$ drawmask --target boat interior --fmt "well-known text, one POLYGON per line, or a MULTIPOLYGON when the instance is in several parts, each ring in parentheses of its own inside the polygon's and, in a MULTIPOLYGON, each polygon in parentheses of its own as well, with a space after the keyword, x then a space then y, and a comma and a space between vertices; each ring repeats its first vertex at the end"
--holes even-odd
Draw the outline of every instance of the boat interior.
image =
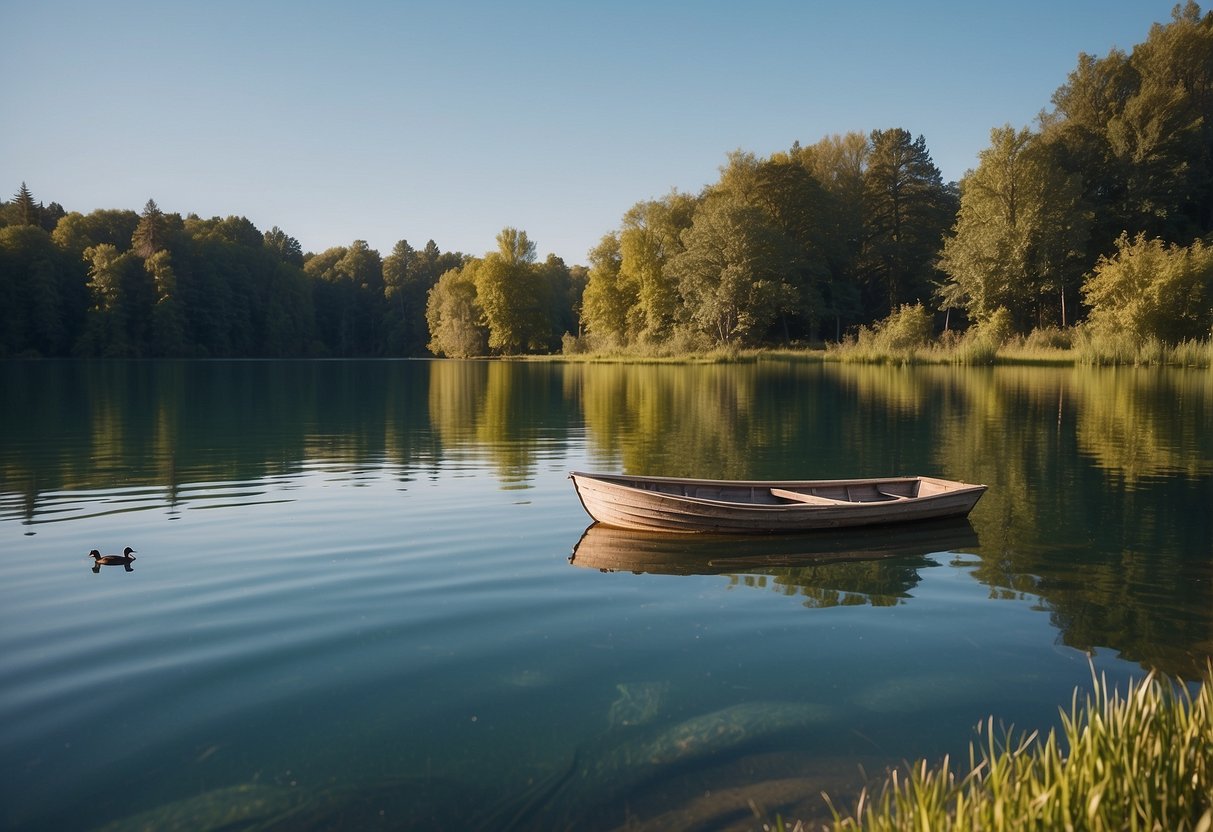
POLYGON ((784 505, 798 503, 814 505, 829 505, 859 503, 892 503, 940 492, 946 489, 931 482, 915 478, 875 482, 831 483, 814 486, 726 485, 668 482, 636 482, 636 486, 648 490, 680 496, 733 503, 784 505))

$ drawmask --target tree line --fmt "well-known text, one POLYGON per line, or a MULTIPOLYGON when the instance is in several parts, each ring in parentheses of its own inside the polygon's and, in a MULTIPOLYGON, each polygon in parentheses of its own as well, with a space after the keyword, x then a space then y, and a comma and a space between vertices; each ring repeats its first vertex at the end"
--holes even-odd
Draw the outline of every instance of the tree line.
POLYGON ((936 326, 1009 320, 1016 331, 1086 322, 1093 328, 1174 341, 1209 337, 1213 314, 1213 17, 1189 1, 1129 52, 1114 49, 1101 58, 1083 54, 1033 128, 996 127, 976 166, 957 184, 944 183, 922 136, 898 129, 836 135, 763 158, 739 151, 731 155, 718 181, 696 196, 678 193, 634 206, 590 254, 591 269, 581 317, 592 346, 632 345, 648 341, 746 345, 793 339, 840 339, 844 333, 919 304, 936 314, 936 326))
POLYGON ((526 234, 506 229, 519 239, 521 261, 494 272, 497 260, 441 251, 433 239, 417 250, 402 238, 385 257, 362 240, 306 255, 299 242, 276 226, 263 233, 246 217, 209 218, 164 212, 150 199, 140 214, 130 210, 97 210, 86 215, 36 201, 24 182, 11 202, 0 203, 0 356, 197 357, 357 357, 425 355, 444 342, 441 330, 432 335, 426 313, 431 293, 444 274, 481 271, 505 293, 495 302, 487 285, 477 308, 485 338, 474 342, 477 350, 545 351, 559 348, 562 333, 577 326, 575 309, 585 268, 569 268, 555 255, 538 265, 526 234), (542 299, 542 309, 523 309, 519 304, 542 299), (511 319, 526 316, 525 326, 511 319))
POLYGON ((311 255, 277 226, 262 234, 247 218, 165 214, 150 200, 142 212, 104 210, 85 215, 36 202, 24 182, 12 201, 0 203, 0 355, 364 356, 432 354, 454 356, 669 346, 684 349, 832 340, 917 304, 935 312, 938 326, 1010 320, 1017 331, 1076 323, 1170 340, 1208 337, 1213 316, 1213 17, 1191 0, 1128 52, 1113 48, 1104 58, 1083 54, 1033 128, 996 127, 977 164, 959 183, 945 183, 923 137, 898 128, 835 135, 762 158, 740 150, 729 155, 718 180, 696 194, 677 192, 635 204, 588 254, 589 267, 569 266, 553 255, 540 262, 525 231, 505 227, 494 251, 477 257, 399 242, 386 258, 362 241, 311 255))

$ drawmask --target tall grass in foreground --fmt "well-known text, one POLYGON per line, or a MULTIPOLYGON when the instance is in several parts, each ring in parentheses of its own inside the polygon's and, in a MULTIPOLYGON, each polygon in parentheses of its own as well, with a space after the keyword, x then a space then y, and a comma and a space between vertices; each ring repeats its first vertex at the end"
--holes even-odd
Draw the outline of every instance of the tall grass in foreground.
POLYGON ((1052 730, 1042 743, 1036 733, 1021 738, 995 733, 993 720, 978 729, 980 739, 970 746, 969 772, 961 777, 951 771, 947 758, 935 768, 919 761, 903 776, 894 771, 876 794, 861 793, 853 815, 842 815, 829 800, 835 830, 1162 830, 1209 832, 1213 827, 1213 665, 1198 693, 1151 674, 1137 684, 1130 684, 1123 696, 1110 688, 1105 677, 1095 679, 1094 691, 1080 704, 1076 690, 1068 714, 1063 710, 1061 736, 1052 730))

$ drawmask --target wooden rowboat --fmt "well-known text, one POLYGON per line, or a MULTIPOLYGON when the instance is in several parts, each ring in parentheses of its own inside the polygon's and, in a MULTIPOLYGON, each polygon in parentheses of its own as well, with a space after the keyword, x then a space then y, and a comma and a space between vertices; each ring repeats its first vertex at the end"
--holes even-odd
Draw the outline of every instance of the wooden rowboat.
POLYGON ((734 481, 652 477, 574 472, 570 476, 583 507, 594 520, 609 526, 635 530, 686 533, 766 534, 879 525, 968 515, 987 487, 924 476, 808 481, 734 481))

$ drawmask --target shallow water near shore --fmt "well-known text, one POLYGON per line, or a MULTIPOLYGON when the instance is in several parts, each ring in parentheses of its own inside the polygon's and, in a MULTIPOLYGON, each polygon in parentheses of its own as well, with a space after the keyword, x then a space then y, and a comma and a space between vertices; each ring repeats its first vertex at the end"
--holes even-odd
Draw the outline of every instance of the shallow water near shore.
POLYGON ((1022 729, 1048 728, 1094 670, 1119 683, 1154 668, 1193 679, 1213 653, 1213 375, 1207 371, 1062 368, 845 367, 784 361, 702 366, 577 365, 450 361, 190 362, 0 362, 0 537, 0 827, 18 829, 605 828, 749 827, 752 803, 773 816, 821 817, 823 789, 846 800, 873 774, 908 757, 964 756, 975 725, 989 716, 1022 729), (967 523, 762 540, 658 542, 592 528, 565 476, 574 469, 701 477, 784 479, 923 473, 990 485, 967 523), (89 549, 116 554, 126 545, 137 550, 132 567, 93 567, 89 549))

